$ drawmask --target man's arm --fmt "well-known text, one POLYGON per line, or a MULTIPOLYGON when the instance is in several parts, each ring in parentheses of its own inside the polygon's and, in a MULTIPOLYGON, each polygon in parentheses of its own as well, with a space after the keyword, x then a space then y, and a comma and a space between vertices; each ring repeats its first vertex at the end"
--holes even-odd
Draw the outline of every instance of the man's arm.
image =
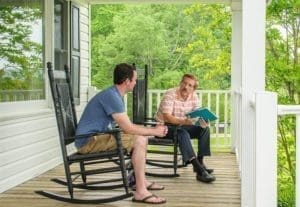
POLYGON ((184 118, 186 119, 181 119, 176 117, 169 113, 163 113, 163 117, 165 122, 168 123, 176 125, 192 125, 193 123, 190 119, 184 118))
POLYGON ((124 132, 129 134, 147 136, 155 136, 162 137, 166 136, 167 132, 167 127, 163 125, 156 125, 156 127, 146 127, 139 125, 133 124, 126 113, 115 113, 111 115, 115 121, 124 132))

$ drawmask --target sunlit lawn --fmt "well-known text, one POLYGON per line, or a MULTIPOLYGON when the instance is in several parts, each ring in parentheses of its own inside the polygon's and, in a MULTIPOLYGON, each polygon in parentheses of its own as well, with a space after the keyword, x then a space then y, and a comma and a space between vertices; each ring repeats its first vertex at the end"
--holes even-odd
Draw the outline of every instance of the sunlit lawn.
MULTIPOLYGON (((212 153, 217 152, 230 152, 231 150, 231 137, 226 136, 228 137, 220 136, 216 137, 212 136, 211 141, 211 149, 212 153)), ((165 151, 172 152, 173 148, 169 146, 165 147, 166 146, 159 146, 149 145, 149 149, 153 150, 164 149, 165 151)), ((193 139, 192 142, 193 147, 196 153, 197 153, 197 140, 193 139)))

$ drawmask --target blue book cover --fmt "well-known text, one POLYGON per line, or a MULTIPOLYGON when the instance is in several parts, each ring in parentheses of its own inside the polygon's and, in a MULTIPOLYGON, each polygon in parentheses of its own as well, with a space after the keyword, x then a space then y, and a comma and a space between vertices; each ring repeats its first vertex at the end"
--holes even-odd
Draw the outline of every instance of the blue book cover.
POLYGON ((214 121, 219 118, 212 112, 207 108, 206 107, 202 107, 200 108, 194 109, 193 111, 186 113, 186 116, 189 118, 202 118, 206 121, 214 121))

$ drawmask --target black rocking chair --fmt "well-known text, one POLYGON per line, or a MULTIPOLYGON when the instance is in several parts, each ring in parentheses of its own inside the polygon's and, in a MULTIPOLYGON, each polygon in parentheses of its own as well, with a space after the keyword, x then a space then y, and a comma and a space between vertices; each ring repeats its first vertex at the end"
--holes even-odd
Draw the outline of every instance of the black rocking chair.
POLYGON ((127 167, 125 163, 125 158, 128 158, 128 154, 122 147, 120 133, 120 129, 115 129, 105 132, 111 134, 116 138, 117 150, 87 154, 82 154, 72 151, 70 152, 75 139, 75 132, 77 125, 77 121, 69 74, 68 67, 65 67, 65 71, 59 70, 53 70, 50 61, 47 65, 51 89, 54 105, 62 154, 66 180, 54 178, 51 180, 56 183, 64 185, 68 187, 69 196, 62 195, 47 191, 35 191, 39 194, 49 198, 72 203, 76 203, 93 204, 110 202, 131 197, 133 194, 129 190, 127 176, 127 167), (104 196, 99 193, 99 197, 91 199, 85 198, 77 198, 73 195, 75 194, 74 189, 99 190, 106 190, 106 191, 122 187, 124 189, 124 193, 121 191, 112 192, 112 196, 104 196), (117 172, 117 176, 120 172, 120 176, 112 179, 110 174, 107 178, 100 179, 99 176, 95 177, 95 175, 106 173, 112 173, 117 172), (113 165, 103 165, 108 162, 113 163, 113 165), (71 165, 77 163, 78 165, 70 167, 71 165), (87 181, 91 175, 91 182, 87 181))
MULTIPOLYGON (((163 177, 177 177, 181 176, 177 173, 177 169, 185 166, 184 163, 178 165, 179 156, 178 149, 177 128, 181 126, 172 125, 172 127, 175 127, 173 139, 165 138, 153 137, 149 138, 148 146, 149 145, 147 152, 149 153, 169 155, 173 156, 172 159, 148 159, 147 157, 146 163, 151 166, 155 166, 165 168, 173 168, 173 173, 164 173, 146 172, 146 175, 150 176, 163 177), (158 147, 162 149, 154 149, 158 147)), ((138 74, 138 78, 135 87, 133 91, 133 115, 132 120, 133 118, 133 123, 137 124, 148 125, 154 125, 156 121, 151 117, 147 117, 147 98, 148 76, 148 67, 149 66, 145 65, 145 69, 140 69, 136 68, 138 74)), ((170 124, 164 123, 170 125, 170 124)))

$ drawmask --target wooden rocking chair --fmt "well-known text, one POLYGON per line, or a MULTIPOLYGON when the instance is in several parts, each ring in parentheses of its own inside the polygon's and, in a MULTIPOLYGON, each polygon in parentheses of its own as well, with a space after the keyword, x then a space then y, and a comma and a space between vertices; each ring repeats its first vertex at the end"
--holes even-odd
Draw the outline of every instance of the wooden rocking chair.
MULTIPOLYGON (((160 159, 148 159, 147 157, 146 163, 151 166, 155 166, 165 168, 173 168, 173 173, 166 173, 146 172, 146 175, 150 176, 163 177, 176 177, 181 176, 177 173, 177 169, 186 165, 182 164, 178 164, 178 159, 180 154, 178 151, 177 128, 181 126, 174 126, 176 125, 168 124, 175 128, 174 132, 173 139, 168 138, 152 137, 149 138, 148 145, 150 146, 147 151, 148 153, 161 154, 172 156, 172 159, 164 159, 160 157, 160 159), (167 147, 173 149, 171 150, 163 149, 167 147), (160 149, 154 149, 158 147, 160 149)), ((145 65, 145 69, 136 68, 138 74, 138 78, 135 87, 133 91, 133 123, 147 125, 153 125, 153 122, 157 122, 154 118, 150 117, 151 118, 147 117, 147 101, 148 79, 148 67, 149 66, 145 65)))
POLYGON ((76 139, 81 137, 75 137, 75 133, 77 125, 77 121, 69 74, 68 67, 65 67, 65 71, 61 70, 53 70, 50 61, 47 65, 51 89, 54 105, 58 129, 66 180, 64 180, 53 178, 52 181, 67 186, 69 196, 66 196, 47 191, 35 191, 39 194, 54 199, 66 202, 75 203, 93 204, 110 202, 131 197, 133 194, 129 192, 127 176, 127 168, 125 164, 125 159, 128 154, 122 147, 119 128, 104 132, 111 134, 116 138, 117 150, 87 154, 81 154, 77 152, 69 152, 71 147, 76 139), (117 195, 113 194, 113 197, 101 196, 101 192, 99 192, 99 198, 88 199, 86 198, 77 198, 73 195, 75 194, 74 189, 101 190, 110 190, 121 187, 125 189, 123 194, 122 191, 117 191, 117 195), (97 180, 87 181, 89 176, 113 172, 120 172, 120 176, 116 178, 112 178, 100 179, 98 175, 96 179, 97 180), (106 166, 105 163, 113 163, 113 165, 106 166), (73 163, 78 165, 70 167, 73 163), (77 170, 73 169, 77 167, 77 170))

